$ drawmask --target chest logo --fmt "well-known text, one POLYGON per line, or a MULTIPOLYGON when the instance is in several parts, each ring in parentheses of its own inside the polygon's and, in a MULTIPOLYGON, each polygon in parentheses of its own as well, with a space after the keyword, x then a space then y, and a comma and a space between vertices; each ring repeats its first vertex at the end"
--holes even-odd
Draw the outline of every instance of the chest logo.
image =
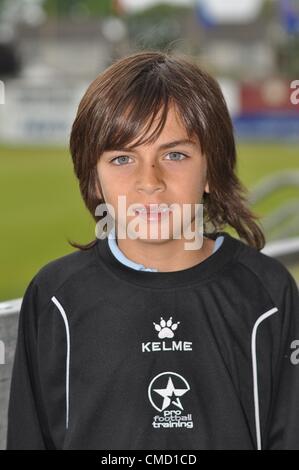
POLYGON ((181 413, 184 409, 181 399, 191 388, 185 378, 178 374, 173 372, 163 372, 153 378, 148 388, 148 397, 151 404, 161 415, 154 416, 152 424, 154 428, 169 427, 173 428, 175 427, 180 428, 182 427, 193 428, 192 414, 185 415, 181 413))
POLYGON ((166 321, 162 316, 159 323, 153 322, 154 327, 158 334, 158 338, 164 341, 156 341, 142 342, 142 352, 168 351, 192 351, 192 342, 179 340, 175 341, 176 340, 168 341, 173 338, 180 322, 173 322, 172 317, 171 317, 166 321))
POLYGON ((173 338, 174 336, 174 331, 177 329, 180 322, 174 323, 171 316, 166 323, 162 316, 158 324, 154 322, 153 323, 156 331, 158 331, 158 336, 160 339, 169 338, 173 338))

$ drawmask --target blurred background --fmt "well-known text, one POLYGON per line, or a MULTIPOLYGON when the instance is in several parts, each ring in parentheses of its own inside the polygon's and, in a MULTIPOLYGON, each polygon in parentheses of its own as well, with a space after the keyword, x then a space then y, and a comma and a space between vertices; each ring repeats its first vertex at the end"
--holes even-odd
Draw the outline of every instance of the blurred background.
MULTIPOLYGON (((0 386, 0 407, 4 412, 17 324, 10 313, 17 312, 26 286, 39 269, 49 261, 73 251, 66 239, 84 243, 94 239, 94 222, 81 201, 78 184, 73 172, 68 146, 70 130, 80 100, 90 82, 115 59, 145 48, 169 50, 189 54, 218 80, 222 88, 233 120, 238 150, 238 175, 248 188, 251 206, 260 217, 267 241, 265 252, 282 260, 299 283, 299 0, 163 0, 0 0, 0 206, 1 210, 0 285, 0 317, 0 340, 6 338, 5 364, 0 369, 0 382, 6 383, 6 388, 0 386)), ((4 443, 5 415, 0 413, 0 448, 4 443)))

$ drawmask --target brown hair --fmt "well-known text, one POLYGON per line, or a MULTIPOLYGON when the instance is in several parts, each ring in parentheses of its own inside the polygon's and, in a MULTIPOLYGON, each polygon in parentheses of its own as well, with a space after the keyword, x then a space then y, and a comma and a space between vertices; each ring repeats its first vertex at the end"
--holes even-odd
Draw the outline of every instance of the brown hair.
MULTIPOLYGON (((261 229, 254 220, 260 218, 249 209, 246 195, 248 191, 242 184, 235 173, 236 161, 236 148, 234 139, 232 122, 219 84, 196 64, 182 54, 178 55, 169 52, 147 50, 137 52, 116 61, 95 78, 86 91, 79 105, 70 136, 70 150, 73 161, 75 173, 78 179, 83 200, 96 222, 102 218, 94 214, 97 205, 106 201, 97 198, 96 185, 100 188, 96 167, 97 162, 103 151, 126 147, 145 129, 136 145, 152 142, 157 138, 164 127, 170 102, 174 102, 190 139, 196 133, 200 143, 202 151, 207 156, 207 179, 209 183, 209 193, 205 192, 203 197, 204 211, 204 232, 210 224, 210 234, 222 230, 227 224, 235 229, 241 239, 259 250, 265 246, 265 238, 261 229), (162 109, 161 118, 153 134, 147 140, 142 140, 160 109, 162 109), (145 128, 147 121, 149 125, 145 128)), ((69 241, 72 246, 83 250, 94 246, 96 239, 85 245, 69 241)))

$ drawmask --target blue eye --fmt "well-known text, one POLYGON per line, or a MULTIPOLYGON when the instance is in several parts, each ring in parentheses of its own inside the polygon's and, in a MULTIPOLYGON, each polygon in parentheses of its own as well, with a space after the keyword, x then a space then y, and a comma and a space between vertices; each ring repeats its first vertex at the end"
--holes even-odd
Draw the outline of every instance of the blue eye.
POLYGON ((181 159, 173 159, 170 161, 180 161, 186 158, 188 158, 185 154, 178 152, 171 152, 167 155, 177 155, 185 157, 181 159))
MULTIPOLYGON (((118 159, 122 159, 131 158, 125 155, 121 155, 111 160, 111 162, 115 162, 116 160, 121 161, 118 159)), ((119 166, 122 166, 122 163, 118 164, 115 165, 119 166)), ((125 163, 127 162, 122 162, 125 163)))

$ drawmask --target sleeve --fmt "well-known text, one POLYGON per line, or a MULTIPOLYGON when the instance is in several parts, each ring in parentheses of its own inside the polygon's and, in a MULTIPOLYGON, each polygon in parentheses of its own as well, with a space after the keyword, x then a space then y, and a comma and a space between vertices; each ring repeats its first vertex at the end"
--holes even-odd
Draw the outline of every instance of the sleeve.
POLYGON ((281 308, 282 318, 280 342, 280 351, 272 403, 272 407, 269 419, 267 442, 266 443, 266 450, 299 450, 299 298, 298 287, 293 277, 288 273, 288 282, 284 292, 281 308))
POLYGON ((46 416, 42 402, 38 370, 37 343, 37 325, 38 303, 37 292, 38 288, 33 277, 24 294, 19 317, 17 341, 14 359, 10 389, 8 412, 8 417, 7 440, 6 446, 7 450, 31 449, 36 450, 53 449, 54 447, 49 433, 46 416))

